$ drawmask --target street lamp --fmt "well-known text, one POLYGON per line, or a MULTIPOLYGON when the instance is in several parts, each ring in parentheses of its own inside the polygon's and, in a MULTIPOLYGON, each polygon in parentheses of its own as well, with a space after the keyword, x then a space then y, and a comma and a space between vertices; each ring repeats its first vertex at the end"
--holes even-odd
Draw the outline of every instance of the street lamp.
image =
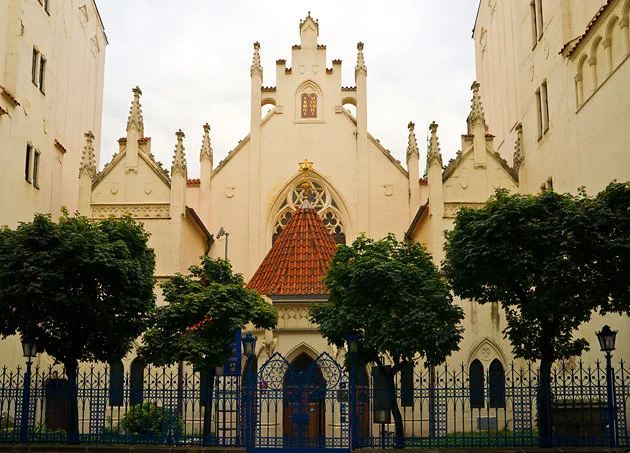
POLYGON ((28 420, 28 414, 30 403, 31 370, 32 362, 32 358, 37 355, 37 344, 34 338, 29 335, 22 335, 22 344, 23 356, 27 358, 23 384, 22 407, 20 426, 20 441, 23 445, 27 442, 28 420))
POLYGON ((242 339, 243 348, 245 356, 250 359, 255 357, 255 349, 257 337, 252 336, 251 332, 247 332, 245 336, 242 339))
POLYGON ((253 424, 255 421, 254 411, 255 389, 255 375, 253 367, 253 362, 256 356, 255 350, 257 337, 252 336, 251 332, 247 332, 245 336, 242 339, 243 351, 247 359, 246 364, 246 375, 245 422, 246 431, 245 436, 246 445, 248 452, 253 446, 253 435, 254 429, 253 424))
POLYGON ((356 386, 357 382, 356 375, 356 360, 359 350, 359 335, 355 332, 348 332, 345 336, 350 363, 350 369, 349 408, 350 418, 349 416, 350 430, 350 450, 353 451, 357 448, 357 427, 356 386))
POLYGON ((219 231, 217 232, 216 239, 220 239, 222 236, 226 236, 225 243, 225 260, 229 259, 228 258, 228 244, 229 232, 225 231, 223 227, 220 227, 219 231))
POLYGON ((615 344, 617 331, 611 330, 609 326, 605 325, 602 330, 596 333, 600 346, 601 351, 606 353, 606 367, 607 389, 608 408, 609 430, 611 447, 616 448, 616 415, 614 389, 614 373, 611 364, 612 353, 615 349, 615 344))

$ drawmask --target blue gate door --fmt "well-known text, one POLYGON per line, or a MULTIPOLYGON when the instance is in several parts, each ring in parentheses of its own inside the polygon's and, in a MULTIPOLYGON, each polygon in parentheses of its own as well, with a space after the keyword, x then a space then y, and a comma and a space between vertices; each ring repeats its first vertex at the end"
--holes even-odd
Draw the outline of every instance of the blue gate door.
POLYGON ((277 352, 267 362, 262 365, 257 373, 254 400, 256 427, 253 442, 253 449, 258 453, 266 451, 282 449, 283 453, 300 450, 328 450, 332 452, 349 451, 348 388, 348 377, 342 368, 332 357, 325 353, 314 359, 303 354, 290 363, 277 352))

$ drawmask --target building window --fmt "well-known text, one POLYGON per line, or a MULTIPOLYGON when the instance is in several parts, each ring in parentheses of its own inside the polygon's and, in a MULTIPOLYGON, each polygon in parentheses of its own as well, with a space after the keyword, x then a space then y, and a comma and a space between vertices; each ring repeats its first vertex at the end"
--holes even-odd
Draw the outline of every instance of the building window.
MULTIPOLYGON (((316 181, 310 180, 308 190, 308 198, 337 244, 346 244, 345 226, 337 203, 333 198, 331 191, 322 184, 316 181)), ((274 243, 294 213, 300 206, 304 198, 304 188, 299 181, 288 194, 279 209, 272 235, 272 244, 274 243)))
POLYGON ((553 191, 553 181, 552 177, 549 177, 546 181, 542 183, 540 187, 542 193, 543 192, 549 190, 553 191))
POLYGON ((494 359, 491 363, 489 369, 489 408, 505 408, 506 405, 505 400, 506 391, 505 390, 505 376, 504 369, 501 363, 498 359, 494 359))
POLYGON ((538 139, 540 140, 543 136, 549 129, 549 116, 548 93, 548 89, 546 79, 537 90, 535 94, 536 96, 537 121, 538 131, 538 139))
POLYGON ((44 89, 45 87, 44 83, 45 77, 46 59, 42 56, 40 56, 39 73, 39 88, 42 93, 45 93, 44 89))
POLYGON ((530 12, 532 27, 532 48, 536 48, 537 42, 541 39, 543 32, 543 23, 542 4, 542 0, 530 0, 530 12))
POLYGON ((34 187, 39 189, 39 169, 40 157, 40 153, 37 149, 36 151, 35 149, 33 157, 32 176, 32 183, 34 187))
POLYGON ((110 378, 109 401, 110 406, 123 406, 124 382, 124 368, 122 363, 119 359, 118 361, 110 363, 110 378))
POLYGON ((26 148, 25 163, 25 180, 30 183, 32 182, 31 163, 33 152, 33 148, 31 144, 27 144, 26 148))
POLYGON ((549 117, 548 98, 547 81, 545 80, 542 84, 540 89, 541 99, 542 124, 543 129, 543 133, 547 132, 549 128, 549 117))
POLYGON ((132 361, 130 369, 129 398, 129 402, 130 406, 141 404, 143 400, 143 387, 145 366, 141 359, 137 358, 132 361))
POLYGON ((36 47, 33 47, 32 62, 32 81, 34 85, 39 86, 40 91, 44 94, 45 83, 46 64, 46 60, 41 53, 36 47))
POLYGON ((470 401, 471 409, 485 407, 484 376, 484 371, 482 363, 477 358, 470 364, 469 371, 469 379, 470 401))
POLYGON ((38 65, 40 57, 40 53, 35 46, 34 48, 33 46, 32 63, 32 80, 33 84, 37 85, 38 83, 38 65))

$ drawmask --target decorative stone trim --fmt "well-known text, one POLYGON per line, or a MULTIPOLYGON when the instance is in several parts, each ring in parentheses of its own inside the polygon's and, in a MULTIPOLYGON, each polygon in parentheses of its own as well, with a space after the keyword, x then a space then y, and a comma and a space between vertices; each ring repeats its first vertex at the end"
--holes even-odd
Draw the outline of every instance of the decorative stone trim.
POLYGON ((455 218, 459 210, 464 207, 469 208, 473 208, 477 209, 481 208, 486 204, 482 203, 444 203, 444 218, 455 218))
POLYGON ((170 218, 170 203, 161 203, 159 204, 144 204, 138 205, 128 204, 92 204, 91 215, 92 218, 106 218, 110 216, 119 217, 129 213, 133 218, 142 219, 147 219, 152 218, 159 219, 163 218, 164 219, 170 218))

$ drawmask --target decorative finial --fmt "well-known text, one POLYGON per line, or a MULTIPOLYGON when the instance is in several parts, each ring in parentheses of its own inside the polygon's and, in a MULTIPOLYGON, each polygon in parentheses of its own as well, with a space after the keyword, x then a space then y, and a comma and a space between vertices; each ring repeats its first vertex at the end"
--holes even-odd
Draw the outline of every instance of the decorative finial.
POLYGON ((355 70, 355 75, 358 73, 362 73, 366 75, 367 75, 367 66, 366 68, 363 52, 364 46, 363 42, 359 42, 357 45, 358 54, 357 59, 357 64, 355 70))
POLYGON ((523 165, 525 156, 524 156, 522 140, 523 140, 522 123, 519 122, 516 126, 517 138, 515 144, 515 150, 513 156, 513 168, 517 173, 522 165, 523 165))
POLYGON ((84 134, 86 141, 83 151, 80 165, 79 170, 79 178, 85 171, 89 175, 91 179, 94 179, 96 175, 96 168, 95 151, 93 146, 94 136, 92 131, 88 131, 84 134))
POLYGON ((131 125, 135 125, 139 135, 139 139, 144 137, 144 129, 143 120, 140 102, 140 97, 142 93, 141 89, 137 86, 132 90, 134 97, 131 104, 127 127, 128 132, 131 126, 131 125))
POLYGON ((473 128, 476 124, 480 123, 484 126, 484 130, 487 130, 487 126, 485 121, 485 117, 479 92, 480 82, 474 81, 471 87, 473 94, 471 106, 471 112, 468 118, 468 133, 471 134, 473 133, 473 128))
POLYGON ((408 126, 409 134, 408 141, 408 145, 406 157, 408 163, 412 156, 419 157, 419 149, 417 143, 416 136, 414 130, 415 125, 413 122, 409 122, 408 126))
POLYGON ((305 173, 311 171, 314 164, 306 159, 304 161, 299 164, 300 170, 305 173))
POLYGON ((429 149, 427 155, 427 168, 429 168, 433 163, 435 161, 439 163, 440 168, 442 168, 442 157, 440 151, 437 135, 438 124, 434 120, 429 127, 431 134, 429 145, 429 149))
POLYGON ((253 44, 254 48, 253 62, 252 64, 250 73, 253 77, 254 74, 260 74, 262 77, 262 69, 259 51, 260 49, 260 43, 257 41, 253 44))
POLYGON ((312 171, 313 163, 306 159, 299 164, 300 170, 304 176, 303 180, 301 184, 302 190, 302 196, 304 200, 308 200, 309 195, 312 185, 308 177, 309 172, 312 171))
POLYGON ((185 177, 187 176, 187 168, 185 156, 184 152, 183 139, 185 136, 184 132, 180 129, 176 132, 177 142, 175 148, 172 166, 171 175, 174 176, 178 172, 185 177))
POLYGON ((211 147, 211 143, 209 134, 210 130, 210 125, 207 123, 203 125, 204 134, 202 141, 202 145, 200 153, 200 161, 204 159, 208 159, 212 163, 213 155, 213 151, 211 147))

